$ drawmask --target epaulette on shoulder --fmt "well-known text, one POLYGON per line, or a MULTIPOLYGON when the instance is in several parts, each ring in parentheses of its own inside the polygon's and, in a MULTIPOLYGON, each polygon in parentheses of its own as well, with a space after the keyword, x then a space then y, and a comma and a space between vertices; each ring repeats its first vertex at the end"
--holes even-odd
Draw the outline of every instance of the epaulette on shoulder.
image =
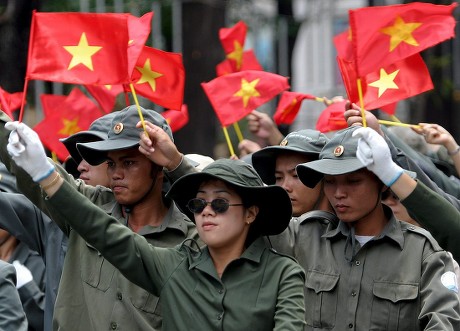
POLYGON ((332 224, 336 226, 339 224, 339 220, 337 216, 331 212, 319 210, 314 210, 309 212, 308 212, 299 217, 299 222, 302 223, 310 221, 319 221, 325 224, 332 224))
POLYGON ((427 239, 435 250, 443 250, 438 243, 434 238, 430 232, 423 228, 403 221, 400 221, 402 230, 405 231, 418 235, 427 239))
POLYGON ((272 247, 267 248, 273 253, 280 256, 286 257, 297 263, 299 262, 295 259, 295 258, 290 255, 282 253, 278 251, 274 248, 272 247))

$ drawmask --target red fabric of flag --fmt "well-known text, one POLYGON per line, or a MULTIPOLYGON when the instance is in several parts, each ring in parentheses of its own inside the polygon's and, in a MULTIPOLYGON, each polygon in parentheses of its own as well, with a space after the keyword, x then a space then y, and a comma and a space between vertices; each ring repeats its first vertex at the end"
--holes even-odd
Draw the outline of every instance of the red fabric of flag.
POLYGON ((0 102, 2 110, 11 118, 13 119, 14 118, 12 113, 21 107, 21 105, 23 97, 23 92, 21 92, 9 93, 0 87, 0 102))
POLYGON ((64 102, 60 104, 59 109, 47 110, 48 115, 39 123, 33 128, 38 134, 44 146, 56 154, 59 159, 63 161, 67 158, 69 154, 66 148, 58 139, 67 137, 77 132, 88 129, 91 123, 102 115, 101 111, 98 108, 80 89, 74 88, 64 102))
POLYGON ((62 108, 62 104, 64 103, 67 98, 67 96, 63 95, 45 94, 41 94, 40 97, 41 102, 43 111, 44 113, 44 117, 47 117, 51 115, 54 111, 58 111, 62 108))
POLYGON ((383 106, 380 107, 380 110, 390 115, 394 115, 397 107, 397 102, 396 102, 394 103, 393 103, 383 106))
POLYGON ((234 72, 235 71, 243 70, 241 69, 243 58, 243 52, 247 30, 247 25, 242 21, 240 21, 230 28, 221 28, 219 31, 219 38, 227 58, 231 63, 234 68, 234 72))
POLYGON ((344 101, 332 103, 332 104, 323 110, 318 119, 316 125, 316 130, 317 130, 323 133, 339 130, 347 128, 347 123, 344 116, 346 102, 348 101, 344 100, 344 101))
MULTIPOLYGON (((428 70, 420 54, 416 54, 395 63, 387 65, 378 69, 374 72, 368 73, 361 81, 364 104, 365 109, 370 110, 378 108, 416 95, 434 88, 433 84, 428 70)), ((359 98, 357 86, 357 75, 354 69, 354 64, 338 58, 338 62, 348 97, 350 101, 359 104, 359 98)))
POLYGON ((26 78, 77 84, 120 84, 129 82, 130 74, 128 70, 128 44, 129 40, 128 25, 129 14, 97 13, 52 13, 34 12, 32 19, 26 78))
POLYGON ((304 99, 315 99, 316 97, 312 95, 296 92, 288 91, 282 92, 282 94, 275 113, 273 117, 274 120, 277 125, 285 124, 289 125, 293 123, 300 109, 301 104, 304 99))
POLYGON ((85 85, 85 87, 98 103, 101 109, 106 113, 112 112, 116 102, 116 98, 119 94, 123 92, 123 85, 85 85))
POLYGON ((349 11, 350 26, 352 31, 352 42, 358 75, 362 76, 381 67, 412 55, 454 36, 455 19, 451 13, 458 4, 444 5, 438 5, 427 3, 414 2, 408 4, 367 7, 349 11))
POLYGON ((168 110, 161 113, 161 114, 166 120, 170 126, 173 133, 179 130, 187 124, 189 120, 188 108, 187 105, 183 104, 180 110, 168 110))
POLYGON ((257 59, 252 49, 243 52, 243 59, 242 61, 241 70, 236 70, 235 65, 234 67, 229 59, 226 59, 220 63, 216 67, 216 73, 218 77, 227 74, 240 71, 249 70, 263 70, 263 68, 257 59))
POLYGON ((185 79, 185 72, 182 60, 182 54, 168 52, 145 46, 139 58, 132 76, 133 86, 137 93, 149 99, 155 103, 166 108, 173 109, 180 109, 183 102, 185 79))
POLYGON ((288 78, 275 74, 262 71, 248 70, 226 75, 216 78, 209 82, 201 84, 222 126, 225 127, 240 120, 249 114, 253 110, 270 100, 283 91, 289 88, 288 78))
POLYGON ((352 30, 348 29, 347 30, 335 36, 334 36, 333 40, 337 53, 339 57, 348 61, 353 61, 353 56, 354 56, 352 47, 351 38, 351 31, 352 30))
POLYGON ((153 12, 149 12, 141 17, 131 16, 133 15, 128 16, 128 31, 129 35, 128 52, 128 71, 129 75, 131 75, 137 63, 137 61, 144 47, 151 30, 151 24, 153 16, 153 12))

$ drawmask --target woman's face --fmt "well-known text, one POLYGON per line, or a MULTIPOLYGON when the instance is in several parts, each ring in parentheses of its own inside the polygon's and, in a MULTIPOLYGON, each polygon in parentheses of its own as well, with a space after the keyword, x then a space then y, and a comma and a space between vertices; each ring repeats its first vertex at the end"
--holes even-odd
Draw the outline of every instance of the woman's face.
POLYGON ((230 204, 239 204, 234 206, 229 206, 228 210, 222 213, 215 212, 209 204, 199 213, 194 214, 196 226, 201 239, 211 248, 217 249, 239 247, 243 248, 248 232, 250 224, 253 222, 257 214, 258 208, 254 206, 246 208, 242 205, 242 200, 235 190, 220 180, 210 180, 202 183, 199 188, 196 197, 204 200, 209 203, 216 199, 223 199, 230 204))

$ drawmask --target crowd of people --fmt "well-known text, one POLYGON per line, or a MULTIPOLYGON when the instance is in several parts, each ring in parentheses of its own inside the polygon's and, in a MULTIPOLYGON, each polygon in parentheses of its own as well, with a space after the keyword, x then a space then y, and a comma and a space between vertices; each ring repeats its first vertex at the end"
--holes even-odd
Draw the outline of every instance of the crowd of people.
POLYGON ((401 135, 380 125, 374 114, 348 102, 343 114, 349 127, 327 135, 310 129, 296 131, 284 136, 267 114, 254 110, 247 118, 249 129, 258 142, 246 139, 239 144, 239 155, 215 160, 191 154, 184 156, 177 148, 169 125, 157 111, 141 108, 143 123, 135 105, 113 112, 95 121, 87 131, 79 132, 62 141, 72 157, 64 165, 51 161, 34 130, 0 112, 0 158, 5 168, 0 179, 0 227, 1 287, 7 294, 0 299, 0 325, 5 330, 386 330, 460 330, 460 242, 460 147, 451 134, 440 125, 424 123, 410 130, 427 145, 431 153, 418 151, 401 135))

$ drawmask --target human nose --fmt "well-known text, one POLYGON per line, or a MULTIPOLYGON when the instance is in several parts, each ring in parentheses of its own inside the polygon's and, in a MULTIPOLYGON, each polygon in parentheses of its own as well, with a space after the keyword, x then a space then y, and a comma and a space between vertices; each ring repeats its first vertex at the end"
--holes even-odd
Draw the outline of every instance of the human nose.
POLYGON ((83 160, 78 164, 77 169, 80 173, 83 172, 87 172, 89 169, 89 164, 84 160, 83 160))

